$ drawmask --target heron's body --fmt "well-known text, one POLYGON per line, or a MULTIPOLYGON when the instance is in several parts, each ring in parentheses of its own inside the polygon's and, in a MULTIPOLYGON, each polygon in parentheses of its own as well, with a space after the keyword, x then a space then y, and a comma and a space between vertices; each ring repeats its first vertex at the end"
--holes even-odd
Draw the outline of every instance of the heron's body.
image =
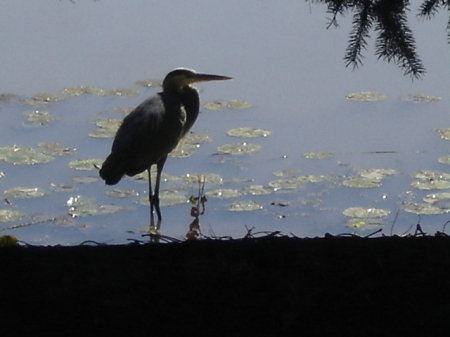
POLYGON ((191 128, 198 116, 200 102, 197 90, 192 87, 186 87, 178 94, 167 92, 161 92, 149 98, 133 110, 124 120, 115 137, 111 153, 103 164, 100 174, 108 185, 116 185, 124 175, 133 176, 146 170, 161 159, 166 157, 177 145, 179 141, 191 128), (190 99, 185 99, 186 95, 190 99))
POLYGON ((149 194, 151 211, 153 217, 153 207, 156 207, 159 223, 161 219, 159 208, 159 186, 161 173, 168 154, 175 148, 182 137, 188 132, 195 122, 198 116, 200 107, 200 100, 198 90, 190 84, 197 82, 204 81, 231 79, 229 77, 196 73, 192 70, 180 68, 174 70, 167 75, 163 83, 163 91, 147 99, 134 109, 124 120, 116 134, 112 147, 111 153, 104 162, 100 171, 100 175, 107 185, 116 185, 124 175, 133 176, 147 170, 149 174, 149 194), (157 175, 154 196, 151 190, 150 167, 155 164, 157 165, 157 175))

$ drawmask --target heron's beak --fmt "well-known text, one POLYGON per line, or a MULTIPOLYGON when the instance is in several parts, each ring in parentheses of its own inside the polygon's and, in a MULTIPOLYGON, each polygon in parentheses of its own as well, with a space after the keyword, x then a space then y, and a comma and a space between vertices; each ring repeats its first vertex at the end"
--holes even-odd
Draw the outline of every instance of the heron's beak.
POLYGON ((193 83, 196 82, 210 81, 223 80, 230 80, 233 78, 225 76, 217 75, 210 74, 196 73, 192 80, 193 83))

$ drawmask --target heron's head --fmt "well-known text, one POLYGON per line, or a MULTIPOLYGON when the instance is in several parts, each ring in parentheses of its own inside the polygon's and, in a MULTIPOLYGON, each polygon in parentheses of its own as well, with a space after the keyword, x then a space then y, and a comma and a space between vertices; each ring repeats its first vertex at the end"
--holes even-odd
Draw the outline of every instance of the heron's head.
POLYGON ((170 90, 175 90, 177 91, 185 87, 197 82, 209 81, 222 80, 227 80, 232 79, 229 77, 209 74, 199 73, 193 70, 185 68, 178 68, 173 70, 167 74, 163 81, 163 90, 167 91, 170 90))

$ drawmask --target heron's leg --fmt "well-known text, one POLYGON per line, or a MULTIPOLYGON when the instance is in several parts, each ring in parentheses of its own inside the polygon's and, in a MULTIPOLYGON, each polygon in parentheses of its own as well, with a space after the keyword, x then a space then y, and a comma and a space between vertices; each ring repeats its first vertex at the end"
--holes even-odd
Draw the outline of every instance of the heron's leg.
POLYGON ((162 218, 160 209, 159 204, 159 191, 160 185, 161 175, 167 156, 166 156, 162 158, 157 162, 157 174, 155 186, 154 201, 153 199, 155 209, 158 217, 158 224, 160 225, 162 218))
POLYGON ((154 226, 154 204, 151 180, 151 167, 147 169, 148 173, 149 189, 148 191, 150 207, 150 226, 154 226))

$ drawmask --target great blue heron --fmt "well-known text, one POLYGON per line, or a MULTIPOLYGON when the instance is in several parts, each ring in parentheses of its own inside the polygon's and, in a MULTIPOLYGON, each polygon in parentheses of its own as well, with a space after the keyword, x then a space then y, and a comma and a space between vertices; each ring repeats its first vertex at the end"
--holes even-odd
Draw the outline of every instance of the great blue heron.
POLYGON ((148 169, 151 225, 153 225, 153 213, 155 208, 158 218, 158 226, 161 222, 162 218, 159 205, 159 190, 161 174, 168 155, 177 145, 182 137, 190 130, 196 120, 199 113, 200 105, 199 91, 191 85, 196 82, 220 80, 229 80, 231 77, 198 73, 192 70, 184 68, 177 68, 166 75, 162 85, 163 91, 152 96, 135 108, 124 120, 117 132, 112 147, 111 154, 107 157, 100 170, 100 175, 107 185, 116 185, 124 175, 133 176, 148 169), (151 167, 154 163, 158 166, 154 193, 152 193, 151 174, 151 167))

